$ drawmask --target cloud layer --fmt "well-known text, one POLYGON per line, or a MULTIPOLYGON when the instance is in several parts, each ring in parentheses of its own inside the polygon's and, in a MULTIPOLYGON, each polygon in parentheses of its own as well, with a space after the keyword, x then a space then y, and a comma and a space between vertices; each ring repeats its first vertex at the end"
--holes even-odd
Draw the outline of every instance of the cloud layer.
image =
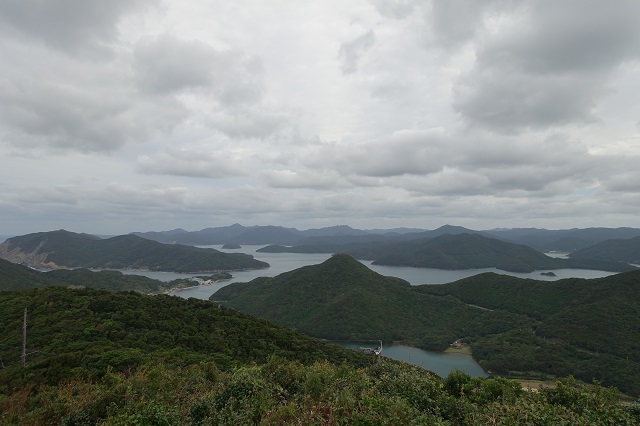
POLYGON ((0 4, 0 188, 1 236, 63 228, 85 232, 112 233, 181 227, 195 229, 232 223, 277 224, 307 228, 343 223, 362 228, 407 226, 431 228, 450 223, 479 228, 533 226, 550 228, 600 226, 640 226, 638 178, 640 108, 633 94, 640 90, 640 6, 636 1, 564 0, 557 2, 494 0, 479 2, 472 0, 314 2, 300 6, 278 0, 266 7, 256 0, 240 0, 229 5, 205 0, 65 1, 54 6, 34 0, 0 4))

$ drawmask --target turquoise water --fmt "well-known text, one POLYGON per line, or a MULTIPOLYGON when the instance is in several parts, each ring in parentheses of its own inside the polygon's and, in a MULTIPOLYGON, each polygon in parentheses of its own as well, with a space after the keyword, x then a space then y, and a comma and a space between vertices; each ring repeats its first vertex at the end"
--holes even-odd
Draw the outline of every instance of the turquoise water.
MULTIPOLYGON (((455 353, 445 353, 428 351, 404 345, 391 345, 389 346, 383 346, 382 356, 416 365, 433 372, 442 377, 446 377, 451 371, 457 370, 461 370, 473 377, 487 377, 489 376, 475 360, 470 355, 455 353)), ((377 344, 370 344, 366 345, 350 343, 342 343, 341 345, 355 350, 359 347, 363 346, 372 347, 377 344)))

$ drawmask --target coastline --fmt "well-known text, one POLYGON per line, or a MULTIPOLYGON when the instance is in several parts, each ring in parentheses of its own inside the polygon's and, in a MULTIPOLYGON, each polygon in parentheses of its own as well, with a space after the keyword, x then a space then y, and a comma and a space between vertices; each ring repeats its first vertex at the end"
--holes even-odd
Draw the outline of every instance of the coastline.
POLYGON ((159 294, 175 295, 179 292, 185 290, 201 287, 205 287, 224 281, 231 279, 233 277, 227 278, 216 280, 208 280, 204 281, 194 278, 189 280, 196 284, 189 286, 178 286, 172 287, 163 291, 159 294))

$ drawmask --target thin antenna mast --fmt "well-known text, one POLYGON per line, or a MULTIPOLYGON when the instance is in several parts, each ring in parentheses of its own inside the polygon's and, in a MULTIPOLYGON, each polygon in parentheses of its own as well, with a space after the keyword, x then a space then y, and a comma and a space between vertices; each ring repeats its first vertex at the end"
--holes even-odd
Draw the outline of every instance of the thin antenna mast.
POLYGON ((25 366, 26 362, 26 357, 27 331, 27 308, 25 308, 24 311, 23 332, 23 342, 22 359, 23 367, 25 366))

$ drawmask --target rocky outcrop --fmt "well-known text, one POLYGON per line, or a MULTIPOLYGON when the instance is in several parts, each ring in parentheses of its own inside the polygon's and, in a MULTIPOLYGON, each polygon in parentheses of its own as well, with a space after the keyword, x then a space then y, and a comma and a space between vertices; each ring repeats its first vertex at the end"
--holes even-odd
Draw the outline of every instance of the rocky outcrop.
POLYGON ((57 268, 57 265, 50 263, 46 263, 45 261, 49 253, 41 253, 40 250, 45 243, 43 240, 32 252, 24 252, 19 247, 11 245, 11 238, 0 245, 0 258, 4 259, 13 263, 20 264, 34 268, 42 268, 53 269, 57 268))

